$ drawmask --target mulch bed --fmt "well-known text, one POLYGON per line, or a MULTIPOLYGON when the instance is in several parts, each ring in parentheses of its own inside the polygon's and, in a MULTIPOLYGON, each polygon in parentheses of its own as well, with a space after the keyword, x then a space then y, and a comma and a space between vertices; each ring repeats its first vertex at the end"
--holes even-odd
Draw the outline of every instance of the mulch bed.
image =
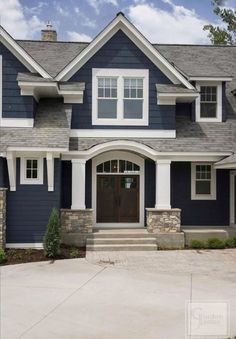
MULTIPOLYGON (((7 265, 26 263, 34 262, 47 261, 53 261, 49 258, 45 258, 44 251, 40 249, 33 249, 29 248, 31 249, 7 249, 5 250, 6 256, 6 260, 4 263, 0 264, 0 266, 7 265)), ((84 258, 86 254, 86 250, 85 248, 81 248, 69 247, 64 246, 60 248, 60 253, 54 260, 68 259, 77 258, 84 258)))

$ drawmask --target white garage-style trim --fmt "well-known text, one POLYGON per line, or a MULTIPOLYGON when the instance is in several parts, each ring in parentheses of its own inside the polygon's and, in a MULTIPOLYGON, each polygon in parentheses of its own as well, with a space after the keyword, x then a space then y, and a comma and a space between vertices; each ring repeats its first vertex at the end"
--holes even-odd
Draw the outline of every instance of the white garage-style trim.
MULTIPOLYGON (((129 152, 121 151, 114 151, 112 152, 107 152, 100 155, 92 159, 92 205, 93 213, 94 227, 112 227, 116 228, 123 227, 123 228, 130 227, 128 228, 135 227, 144 227, 145 223, 144 222, 144 200, 145 194, 144 187, 145 163, 143 158, 135 154, 129 152), (96 167, 100 164, 110 160, 126 160, 134 163, 138 165, 140 169, 139 173, 134 175, 139 175, 139 217, 139 223, 103 223, 101 224, 96 222, 97 212, 97 176, 96 167)), ((117 174, 122 175, 122 172, 117 174)))

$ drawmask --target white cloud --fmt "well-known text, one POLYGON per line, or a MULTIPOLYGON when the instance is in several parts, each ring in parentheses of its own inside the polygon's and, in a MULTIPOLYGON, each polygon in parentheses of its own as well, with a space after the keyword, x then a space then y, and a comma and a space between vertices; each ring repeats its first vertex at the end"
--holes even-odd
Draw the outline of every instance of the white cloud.
POLYGON ((83 33, 79 33, 74 31, 68 31, 67 34, 70 41, 88 42, 89 42, 93 39, 88 35, 83 33))
POLYGON ((177 6, 170 0, 161 0, 170 6, 170 11, 161 9, 147 3, 143 4, 131 5, 128 10, 128 15, 133 23, 151 42, 160 43, 187 43, 185 44, 209 43, 209 39, 207 37, 207 32, 203 31, 203 26, 209 22, 198 16, 194 10, 188 9, 183 6, 177 6))
POLYGON ((61 16, 68 17, 70 13, 69 12, 67 8, 63 7, 56 1, 53 2, 53 3, 56 10, 61 16))
POLYGON ((33 37, 35 33, 44 27, 44 23, 35 15, 28 19, 26 19, 23 9, 22 5, 20 4, 19 0, 10 0, 6 1, 4 0, 0 0, 0 12, 1 24, 14 38, 23 39, 29 39, 33 37))
POLYGON ((97 15, 100 13, 100 10, 102 6, 108 4, 112 5, 116 7, 118 7, 118 3, 117 0, 87 0, 89 5, 94 9, 97 15))
POLYGON ((46 2, 40 1, 37 6, 33 7, 24 6, 24 8, 23 8, 25 13, 29 15, 37 15, 41 14, 43 7, 45 7, 49 5, 46 2))

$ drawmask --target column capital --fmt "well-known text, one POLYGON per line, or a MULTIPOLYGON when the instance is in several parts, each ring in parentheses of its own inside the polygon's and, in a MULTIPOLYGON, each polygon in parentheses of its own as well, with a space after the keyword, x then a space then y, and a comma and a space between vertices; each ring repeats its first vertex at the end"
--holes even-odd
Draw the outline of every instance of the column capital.
POLYGON ((169 165, 171 164, 171 160, 169 159, 156 159, 156 163, 157 165, 160 164, 168 164, 166 165, 170 164, 169 165))
POLYGON ((84 159, 80 159, 74 158, 76 159, 71 159, 71 162, 74 163, 82 164, 86 164, 86 161, 88 161, 84 159))

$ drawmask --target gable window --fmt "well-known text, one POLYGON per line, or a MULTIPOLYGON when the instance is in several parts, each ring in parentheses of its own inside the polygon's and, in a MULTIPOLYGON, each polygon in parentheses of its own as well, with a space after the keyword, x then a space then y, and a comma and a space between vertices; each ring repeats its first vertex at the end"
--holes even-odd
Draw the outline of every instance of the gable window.
POLYGON ((212 82, 214 83, 198 83, 196 86, 200 93, 199 97, 196 101, 196 121, 203 122, 221 122, 222 120, 222 83, 216 83, 212 82))
POLYGON ((197 163, 199 164, 192 163, 191 173, 192 179, 191 192, 192 200, 215 200, 216 198, 216 172, 212 165, 213 164, 205 163, 197 163))
POLYGON ((148 90, 149 74, 148 70, 138 69, 131 70, 129 69, 93 69, 92 74, 92 121, 93 125, 148 125, 148 90))
POLYGON ((21 164, 20 183, 23 184, 43 184, 43 158, 21 158, 21 164))

